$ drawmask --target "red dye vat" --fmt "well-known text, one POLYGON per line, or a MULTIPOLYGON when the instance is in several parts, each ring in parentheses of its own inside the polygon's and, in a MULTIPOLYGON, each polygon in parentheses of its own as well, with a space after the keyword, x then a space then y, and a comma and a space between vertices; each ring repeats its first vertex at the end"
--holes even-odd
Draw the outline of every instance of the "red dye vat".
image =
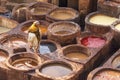
POLYGON ((100 47, 104 45, 106 41, 104 38, 92 36, 87 36, 89 37, 86 37, 81 40, 81 44, 85 46, 95 48, 100 47))

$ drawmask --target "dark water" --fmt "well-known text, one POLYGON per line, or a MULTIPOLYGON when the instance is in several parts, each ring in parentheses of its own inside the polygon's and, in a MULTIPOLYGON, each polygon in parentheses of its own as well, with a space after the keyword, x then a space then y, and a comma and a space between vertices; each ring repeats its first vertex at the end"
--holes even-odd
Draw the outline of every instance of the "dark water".
POLYGON ((11 18, 11 12, 7 12, 5 13, 1 13, 0 16, 5 16, 3 17, 11 18))
POLYGON ((50 53, 55 51, 57 49, 55 45, 52 43, 41 43, 40 46, 39 50, 40 54, 50 53))
POLYGON ((53 77, 60 77, 70 74, 72 72, 71 68, 68 67, 64 65, 60 64, 50 64, 48 65, 43 67, 40 72, 46 75, 53 77))

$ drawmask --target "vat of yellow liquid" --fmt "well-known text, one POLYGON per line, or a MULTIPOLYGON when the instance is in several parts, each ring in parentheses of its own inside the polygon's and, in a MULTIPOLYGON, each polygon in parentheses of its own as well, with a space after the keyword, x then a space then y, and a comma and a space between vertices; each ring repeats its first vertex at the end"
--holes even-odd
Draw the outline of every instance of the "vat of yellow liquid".
POLYGON ((50 11, 56 8, 57 8, 57 6, 49 3, 41 2, 36 2, 28 6, 28 15, 29 15, 28 19, 36 19, 34 20, 38 19, 36 20, 44 19, 45 21, 45 17, 48 13, 50 11))
POLYGON ((110 25, 112 25, 116 20, 117 22, 118 18, 113 17, 103 14, 99 12, 95 12, 88 14, 85 19, 85 25, 86 23, 85 29, 95 33, 103 33, 101 34, 109 32, 111 30, 110 25))
POLYGON ((38 75, 39 76, 44 79, 47 80, 58 80, 56 79, 63 80, 74 80, 78 79, 78 78, 79 73, 80 75, 79 70, 82 70, 82 66, 80 64, 78 68, 78 66, 75 65, 77 64, 73 64, 69 62, 61 60, 53 60, 55 61, 51 60, 47 60, 49 61, 45 61, 37 70, 36 68, 36 72, 38 75))
POLYGON ((47 14, 46 19, 50 22, 63 21, 73 21, 78 23, 79 19, 79 12, 71 8, 64 7, 60 7, 58 8, 57 8, 51 11, 47 14))

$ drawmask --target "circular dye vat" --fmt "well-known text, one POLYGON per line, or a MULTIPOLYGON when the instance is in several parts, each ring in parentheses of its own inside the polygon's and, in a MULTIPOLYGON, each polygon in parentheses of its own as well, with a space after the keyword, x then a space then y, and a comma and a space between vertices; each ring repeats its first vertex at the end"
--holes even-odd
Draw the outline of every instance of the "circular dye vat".
POLYGON ((51 63, 53 64, 48 64, 44 66, 40 69, 40 72, 45 75, 53 77, 62 77, 67 75, 71 73, 72 71, 71 67, 68 66, 63 64, 55 63, 51 63))
POLYGON ((19 69, 23 70, 27 70, 35 67, 39 65, 38 64, 37 61, 31 58, 21 58, 23 59, 18 59, 12 62, 12 66, 13 66, 19 69))
POLYGON ((39 50, 40 54, 51 53, 55 51, 56 51, 57 48, 55 44, 48 42, 42 42, 44 43, 41 42, 39 50))
POLYGON ((74 60, 84 60, 88 58, 89 56, 86 54, 78 52, 71 52, 73 53, 69 53, 65 55, 67 57, 74 60))
POLYGON ((118 19, 116 18, 105 15, 101 14, 96 14, 92 16, 89 20, 90 23, 101 25, 110 25, 118 19))
POLYGON ((89 36, 87 37, 86 37, 81 40, 81 44, 87 47, 96 48, 100 47, 104 45, 106 41, 104 38, 93 36, 89 36))
POLYGON ((6 53, 0 50, 0 62, 5 61, 7 57, 8 57, 6 53))
POLYGON ((118 24, 115 26, 115 30, 116 28, 119 32, 120 30, 120 24, 118 24))
POLYGON ((120 68, 120 56, 119 56, 115 58, 112 63, 112 66, 116 68, 120 68))
POLYGON ((2 44, 5 45, 11 48, 11 47, 14 48, 22 48, 26 46, 27 44, 24 40, 20 39, 16 39, 12 40, 9 40, 6 42, 2 44))
POLYGON ((95 75, 96 76, 92 79, 95 80, 119 80, 120 78, 120 72, 115 71, 111 70, 105 70, 103 71, 102 71, 95 75))

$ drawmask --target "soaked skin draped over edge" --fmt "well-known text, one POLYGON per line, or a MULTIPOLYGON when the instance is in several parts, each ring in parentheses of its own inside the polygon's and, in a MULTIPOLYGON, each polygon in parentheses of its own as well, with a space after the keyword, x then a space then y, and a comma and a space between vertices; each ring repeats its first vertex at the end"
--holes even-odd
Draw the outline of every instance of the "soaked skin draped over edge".
POLYGON ((104 45, 106 41, 104 38, 93 36, 89 36, 87 37, 86 37, 81 40, 81 44, 85 46, 95 48, 100 47, 104 45))

